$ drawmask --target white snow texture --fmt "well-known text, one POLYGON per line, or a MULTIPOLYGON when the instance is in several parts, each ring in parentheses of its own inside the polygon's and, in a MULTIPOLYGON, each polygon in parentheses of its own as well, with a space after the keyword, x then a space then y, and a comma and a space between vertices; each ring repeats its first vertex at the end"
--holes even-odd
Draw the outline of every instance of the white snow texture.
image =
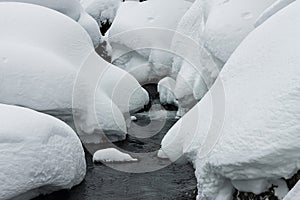
POLYGON ((162 142, 161 154, 167 155, 170 159, 175 160, 184 154, 192 160, 196 169, 196 175, 198 182, 198 200, 216 199, 219 192, 229 186, 228 179, 235 186, 247 191, 258 192, 266 188, 266 181, 271 182, 282 177, 289 178, 300 168, 299 141, 300 143, 299 130, 300 109, 299 104, 300 99, 298 82, 300 75, 299 65, 300 61, 299 53, 300 47, 297 43, 300 35, 300 28, 296 26, 300 21, 300 1, 296 1, 277 13, 247 36, 227 62, 215 83, 201 101, 176 124, 172 127, 162 142))
POLYGON ((53 10, 35 5, 9 2, 0 2, 0 15, 5 17, 0 18, 1 31, 0 36, 0 53, 1 57, 0 68, 0 103, 19 105, 41 111, 73 109, 78 120, 77 128, 82 138, 90 142, 99 142, 103 139, 98 135, 93 135, 96 129, 112 131, 114 141, 124 139, 127 131, 125 122, 130 119, 130 115, 124 114, 143 108, 148 102, 148 94, 130 74, 108 63, 98 56, 94 50, 91 40, 85 30, 70 18, 53 10))
POLYGON ((84 178, 86 171, 86 166, 84 153, 82 145, 75 132, 67 125, 57 119, 41 113, 24 108, 0 104, 0 120, 1 124, 0 129, 0 200, 13 199, 11 198, 25 200, 30 199, 41 194, 47 194, 57 190, 68 189, 80 183, 84 178))

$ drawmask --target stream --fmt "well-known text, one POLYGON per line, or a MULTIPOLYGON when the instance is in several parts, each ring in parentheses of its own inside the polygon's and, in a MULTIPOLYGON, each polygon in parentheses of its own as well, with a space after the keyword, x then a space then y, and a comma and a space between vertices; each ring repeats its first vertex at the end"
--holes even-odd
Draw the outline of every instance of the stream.
MULTIPOLYGON (((146 87, 151 96, 152 104, 150 110, 134 114, 138 120, 133 121, 128 131, 128 136, 125 141, 113 143, 123 151, 133 152, 141 162, 133 163, 116 163, 111 167, 101 163, 93 164, 91 153, 104 147, 101 145, 85 145, 85 151, 87 167, 87 171, 86 176, 82 183, 69 190, 63 190, 48 195, 36 197, 34 200, 56 200, 60 199, 65 200, 144 200, 184 200, 195 199, 197 194, 196 181, 193 168, 191 164, 182 160, 173 164, 169 160, 159 159, 156 155, 156 151, 159 150, 161 141, 169 129, 178 121, 175 119, 176 111, 166 111, 159 103, 155 86, 146 87), (127 171, 144 168, 152 166, 157 166, 157 170, 141 173, 128 173, 117 169, 119 168, 127 171), (148 153, 150 156, 143 157, 139 157, 140 153, 148 153), (136 137, 141 135, 142 133, 143 137, 136 137)), ((72 121, 68 112, 54 112, 49 111, 48 113, 61 119, 72 126, 72 121)))

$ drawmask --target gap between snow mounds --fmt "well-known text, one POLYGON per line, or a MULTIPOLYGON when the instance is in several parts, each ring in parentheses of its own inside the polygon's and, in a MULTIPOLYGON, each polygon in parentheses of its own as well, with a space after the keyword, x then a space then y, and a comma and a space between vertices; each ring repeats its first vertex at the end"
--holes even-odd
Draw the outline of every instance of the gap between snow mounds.
MULTIPOLYGON (((157 157, 157 152, 160 147, 160 142, 163 137, 165 132, 176 122, 175 115, 176 117, 176 111, 168 111, 164 110, 160 104, 154 104, 157 100, 157 93, 155 85, 151 85, 154 90, 150 94, 152 97, 152 103, 150 110, 134 114, 136 120, 132 121, 130 127, 129 125, 128 134, 126 140, 119 142, 111 144, 112 143, 92 144, 84 144, 85 146, 92 155, 99 150, 103 149, 112 148, 116 148, 125 153, 127 153, 133 158, 135 158, 139 161, 132 163, 104 163, 109 167, 121 171, 133 173, 142 173, 156 171, 165 167, 173 163, 167 159, 161 159, 157 157)), ((148 85, 148 90, 152 87, 148 85)))

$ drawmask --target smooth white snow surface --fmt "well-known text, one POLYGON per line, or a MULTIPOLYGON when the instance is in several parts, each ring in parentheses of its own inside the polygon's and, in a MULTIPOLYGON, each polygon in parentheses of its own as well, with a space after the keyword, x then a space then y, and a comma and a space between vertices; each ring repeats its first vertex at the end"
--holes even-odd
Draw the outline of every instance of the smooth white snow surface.
POLYGON ((210 1, 202 0, 196 0, 180 21, 176 30, 177 32, 174 37, 172 43, 172 50, 176 54, 182 57, 174 57, 172 65, 172 73, 177 79, 174 93, 179 101, 179 108, 178 115, 183 115, 189 110, 203 97, 214 82, 219 72, 223 65, 243 39, 254 29, 254 24, 256 19, 266 8, 272 4, 275 0, 232 0, 228 1, 214 0, 210 1))
POLYGON ((84 152, 82 145, 77 135, 68 125, 53 117, 24 108, 0 104, 0 192, 0 199, 3 200, 17 198, 24 200, 32 198, 41 194, 46 194, 63 189, 69 189, 82 181, 86 172, 86 166, 84 152))
POLYGON ((114 148, 108 148, 106 149, 98 150, 98 151, 94 153, 93 158, 93 162, 135 162, 139 160, 135 158, 132 158, 129 154, 125 153, 122 152, 114 148))
POLYGON ((300 60, 299 54, 300 48, 298 44, 300 33, 300 28, 295 25, 300 23, 300 1, 296 1, 273 16, 250 34, 237 49, 226 64, 215 84, 198 104, 171 128, 163 140, 161 151, 174 161, 183 154, 189 157, 194 163, 198 185, 198 200, 215 199, 218 193, 226 186, 225 181, 230 180, 248 182, 248 191, 252 190, 250 182, 259 179, 276 180, 282 177, 289 178, 300 169, 300 157, 299 152, 300 132, 300 107, 299 82, 300 72, 299 68, 300 60))
MULTIPOLYGON (((85 12, 78 0, 0 0, 0 2, 20 2, 34 4, 46 7, 55 10, 64 14, 76 21, 87 31, 91 38, 95 47, 97 47, 102 41, 101 34, 98 25, 94 19, 88 14, 85 12)), ((47 21, 44 22, 47 23, 47 21)))
POLYGON ((119 7, 122 0, 80 0, 80 2, 87 13, 89 13, 97 22, 100 27, 101 27, 101 24, 108 23, 106 22, 112 23, 116 15, 116 13, 119 7))
POLYGON ((297 183, 292 189, 284 198, 284 200, 297 200, 298 197, 299 199, 300 193, 300 182, 298 181, 297 183))
POLYGON ((145 82, 154 80, 158 82, 162 78, 169 74, 171 70, 172 59, 173 55, 163 50, 170 50, 171 41, 178 22, 191 5, 191 3, 183 0, 152 0, 143 2, 129 1, 121 3, 115 19, 109 32, 108 40, 112 47, 112 57, 113 63, 131 73, 141 82, 145 82))
POLYGON ((273 15, 291 3, 295 1, 296 0, 278 0, 269 7, 260 15, 255 24, 256 27, 262 24, 263 23, 273 15))
POLYGON ((1 28, 0 37, 0 73, 0 103, 19 105, 41 111, 73 109, 77 123, 77 128, 82 139, 88 142, 100 142, 101 138, 94 131, 98 129, 111 131, 112 136, 114 141, 126 138, 126 121, 130 119, 129 112, 141 109, 149 102, 148 94, 130 74, 106 62, 95 53, 91 40, 82 27, 68 17, 50 9, 35 5, 10 2, 1 2, 0 7, 0 24, 1 28))

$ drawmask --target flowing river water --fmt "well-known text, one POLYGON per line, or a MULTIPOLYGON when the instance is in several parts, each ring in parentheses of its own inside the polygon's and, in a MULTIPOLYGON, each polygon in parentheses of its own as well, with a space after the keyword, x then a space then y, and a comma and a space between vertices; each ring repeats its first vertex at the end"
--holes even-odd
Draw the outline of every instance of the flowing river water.
MULTIPOLYGON (((150 157, 146 158, 145 165, 150 165, 152 164, 165 166, 158 170, 142 173, 129 173, 114 169, 104 164, 94 164, 92 161, 92 153, 101 147, 98 145, 85 146, 85 150, 87 166, 87 171, 86 176, 82 183, 69 190, 63 190, 44 196, 40 196, 34 199, 35 200, 119 200, 184 200, 195 199, 197 194, 196 181, 193 168, 190 163, 182 161, 174 163, 157 158, 155 152, 150 157)), ((152 152, 157 151, 160 147, 160 142, 169 129, 176 123, 175 117, 176 111, 165 111, 158 103, 156 89, 152 87, 145 88, 150 92, 152 99, 152 109, 139 113, 135 114, 137 121, 133 122, 128 131, 128 136, 125 141, 113 143, 118 147, 129 152, 139 153, 152 152), (144 138, 134 137, 140 134, 144 134, 144 138), (159 124, 163 124, 159 131, 157 128, 159 124)), ((53 112, 47 112, 61 119, 72 126, 72 121, 69 114, 53 112)), ((136 167, 137 163, 120 163, 114 165, 122 165, 121 167, 129 169, 136 167)))

